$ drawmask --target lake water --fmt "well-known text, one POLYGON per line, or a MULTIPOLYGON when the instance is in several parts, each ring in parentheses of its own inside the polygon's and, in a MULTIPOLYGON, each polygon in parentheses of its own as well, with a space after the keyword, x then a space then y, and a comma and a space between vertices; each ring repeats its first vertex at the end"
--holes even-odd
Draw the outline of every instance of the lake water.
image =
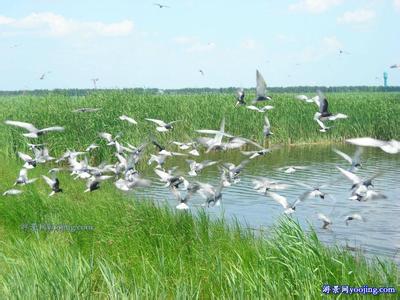
MULTIPOLYGON (((263 177, 290 184, 298 181, 312 185, 330 183, 330 186, 321 190, 332 196, 324 199, 316 198, 311 198, 299 204, 293 217, 297 219, 304 229, 308 230, 311 224, 316 230, 320 239, 327 244, 346 245, 359 248, 369 256, 381 256, 393 258, 400 263, 400 155, 389 155, 379 149, 365 148, 362 157, 363 166, 356 174, 362 178, 367 178, 381 172, 383 173, 373 181, 374 190, 384 193, 388 198, 363 202, 349 200, 351 183, 334 166, 339 166, 345 169, 351 167, 348 163, 332 151, 333 145, 309 145, 307 146, 285 147, 278 149, 267 155, 255 158, 245 167, 240 176, 240 182, 224 189, 222 203, 220 207, 204 208, 214 217, 224 216, 229 219, 235 218, 246 226, 257 229, 267 228, 275 223, 283 214, 283 207, 270 198, 256 192, 253 188, 252 180, 263 177), (276 169, 287 165, 307 166, 307 169, 288 174, 276 169), (317 213, 325 213, 332 221, 331 230, 322 229, 322 223, 317 217, 317 213), (365 218, 365 222, 355 220, 346 225, 344 220, 346 216, 353 213, 359 213, 365 218)), ((172 206, 176 206, 177 202, 172 193, 160 183, 154 172, 145 173, 145 177, 152 179, 152 187, 135 193, 142 198, 153 199, 161 202, 166 201, 172 206)), ((196 180, 216 186, 219 181, 219 169, 214 166, 204 169, 198 177, 190 178, 187 174, 189 167, 184 159, 171 159, 165 167, 178 166, 180 171, 185 173, 189 181, 196 180)), ((247 157, 236 151, 230 152, 215 152, 195 160, 199 162, 205 159, 217 160, 238 164, 247 157)), ((289 203, 295 200, 306 190, 294 184, 290 189, 276 192, 288 198, 289 203)), ((193 211, 201 209, 200 205, 204 200, 197 195, 188 203, 193 211)), ((352 156, 356 148, 348 145, 335 145, 336 148, 352 156)))

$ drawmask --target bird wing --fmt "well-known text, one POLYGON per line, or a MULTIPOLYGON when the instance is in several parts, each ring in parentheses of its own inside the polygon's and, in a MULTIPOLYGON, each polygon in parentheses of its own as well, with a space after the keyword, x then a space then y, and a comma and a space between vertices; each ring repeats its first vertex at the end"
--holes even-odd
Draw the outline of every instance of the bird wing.
POLYGON ((328 111, 328 102, 326 98, 322 98, 324 99, 320 100, 320 113, 327 113, 328 111))
POLYGON ((334 148, 333 151, 339 155, 351 164, 353 163, 353 162, 352 158, 348 155, 334 148))
POLYGON ((146 120, 156 123, 158 125, 163 127, 167 125, 164 121, 156 119, 145 118, 145 120, 146 120))
POLYGON ((267 126, 265 127, 270 128, 270 123, 268 118, 267 115, 265 115, 264 120, 264 126, 267 126))
POLYGON ((332 223, 330 219, 325 215, 321 213, 318 213, 317 215, 319 220, 323 220, 321 221, 328 223, 332 223))
POLYGON ((263 77, 259 71, 257 69, 256 71, 256 95, 259 96, 265 96, 267 92, 267 86, 265 81, 263 77))
POLYGON ((5 124, 14 126, 26 129, 27 130, 30 132, 36 132, 39 130, 31 124, 29 123, 17 121, 7 120, 6 119, 5 124))
POLYGON ((285 197, 280 195, 276 193, 267 191, 266 194, 266 195, 271 197, 273 199, 278 203, 282 205, 285 209, 289 208, 289 205, 286 198, 285 197))
POLYGON ((385 145, 386 143, 387 142, 383 141, 369 137, 364 137, 362 138, 347 139, 346 142, 359 146, 360 146, 381 147, 385 145))
POLYGON ((160 177, 162 181, 168 181, 172 176, 169 174, 161 170, 157 169, 155 169, 155 173, 160 177))
POLYGON ((64 127, 56 126, 54 127, 45 128, 38 131, 43 132, 58 131, 64 131, 64 127))
POLYGON ((251 106, 247 106, 245 107, 251 110, 259 111, 261 110, 257 107, 253 105, 249 105, 251 106))
POLYGON ((108 133, 104 132, 100 132, 102 133, 99 133, 99 136, 104 139, 108 141, 109 142, 113 141, 112 140, 112 135, 108 133))
POLYGON ((337 166, 335 167, 347 178, 354 184, 358 184, 362 181, 361 180, 357 175, 353 173, 343 169, 337 166))
POLYGON ((54 182, 54 180, 53 180, 48 177, 44 175, 42 175, 43 178, 47 184, 51 187, 53 186, 54 182))
POLYGON ((28 155, 21 152, 18 152, 18 156, 23 160, 25 161, 32 160, 32 158, 28 155))

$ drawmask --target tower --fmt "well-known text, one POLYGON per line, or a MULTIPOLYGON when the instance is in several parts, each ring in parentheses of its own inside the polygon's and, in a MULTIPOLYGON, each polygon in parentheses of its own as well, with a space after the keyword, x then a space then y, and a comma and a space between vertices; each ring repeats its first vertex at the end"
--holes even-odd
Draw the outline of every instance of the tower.
POLYGON ((384 87, 387 87, 387 84, 388 74, 389 73, 385 72, 383 74, 384 83, 384 87))

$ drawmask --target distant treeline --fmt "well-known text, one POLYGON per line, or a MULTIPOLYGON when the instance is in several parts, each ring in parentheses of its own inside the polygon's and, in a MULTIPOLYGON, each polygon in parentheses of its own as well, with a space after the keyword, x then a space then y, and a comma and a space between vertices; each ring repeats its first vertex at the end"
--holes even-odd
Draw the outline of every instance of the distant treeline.
MULTIPOLYGON (((149 94, 158 93, 172 94, 209 93, 236 93, 237 87, 229 87, 227 88, 193 88, 171 89, 165 89, 165 90, 153 88, 134 88, 112 89, 65 89, 43 90, 29 90, 7 91, 0 91, 0 96, 25 95, 23 94, 32 95, 45 95, 51 93, 73 96, 83 96, 95 92, 106 92, 112 90, 124 91, 136 93, 151 93, 149 94)), ((270 87, 269 90, 272 93, 314 93, 318 90, 325 92, 400 92, 400 86, 391 86, 387 87, 381 86, 338 86, 334 87, 316 86, 298 86, 296 87, 270 87)), ((246 88, 245 90, 250 91, 254 90, 254 88, 246 88)))

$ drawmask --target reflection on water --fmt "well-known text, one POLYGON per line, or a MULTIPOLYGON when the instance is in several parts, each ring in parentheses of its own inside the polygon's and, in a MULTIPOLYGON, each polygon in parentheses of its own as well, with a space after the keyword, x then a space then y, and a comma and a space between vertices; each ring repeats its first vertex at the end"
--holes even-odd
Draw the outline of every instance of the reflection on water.
MULTIPOLYGON (((377 149, 365 148, 362 156, 363 168, 356 173, 363 179, 382 171, 382 175, 374 180, 375 190, 384 193, 388 198, 363 202, 349 200, 351 183, 339 173, 335 166, 340 166, 348 170, 348 163, 332 151, 332 145, 311 145, 282 148, 276 150, 267 156, 256 158, 249 163, 241 174, 241 181, 237 184, 223 190, 223 199, 221 207, 206 208, 212 216, 218 217, 223 216, 229 219, 235 218, 247 226, 254 228, 267 227, 273 224, 282 216, 283 208, 270 198, 258 193, 253 190, 252 180, 258 177, 265 177, 287 183, 293 183, 297 181, 312 185, 330 183, 330 186, 322 190, 332 196, 324 199, 316 198, 309 199, 299 204, 293 217, 306 229, 313 224, 322 242, 361 247, 366 254, 394 257, 400 260, 400 253, 396 255, 396 251, 400 246, 400 176, 400 155, 389 155, 377 149), (300 170, 292 174, 287 174, 276 169, 287 165, 296 165, 307 166, 307 170, 300 170), (323 213, 331 218, 333 223, 330 230, 322 230, 322 222, 316 218, 319 212, 323 213), (348 214, 359 213, 365 218, 365 222, 355 221, 346 226, 344 219, 348 214)), ((175 207, 176 199, 163 184, 158 182, 158 177, 150 171, 143 175, 153 180, 152 187, 135 193, 141 198, 153 199, 157 201, 166 201, 175 207)), ((207 155, 207 159, 218 160, 237 164, 245 158, 239 151, 225 153, 218 152, 207 155)), ((204 169, 198 177, 187 179, 200 181, 217 185, 219 180, 219 172, 216 166, 204 169)), ((287 190, 278 192, 292 202, 306 190, 296 184, 287 190)), ((189 168, 187 163, 182 159, 168 161, 166 167, 179 166, 179 170, 187 175, 189 168)), ((200 209, 200 204, 204 202, 199 196, 195 196, 190 202, 192 210, 200 209)), ((356 147, 345 145, 337 145, 338 149, 352 156, 356 147)), ((206 158, 202 156, 197 162, 206 158)))

